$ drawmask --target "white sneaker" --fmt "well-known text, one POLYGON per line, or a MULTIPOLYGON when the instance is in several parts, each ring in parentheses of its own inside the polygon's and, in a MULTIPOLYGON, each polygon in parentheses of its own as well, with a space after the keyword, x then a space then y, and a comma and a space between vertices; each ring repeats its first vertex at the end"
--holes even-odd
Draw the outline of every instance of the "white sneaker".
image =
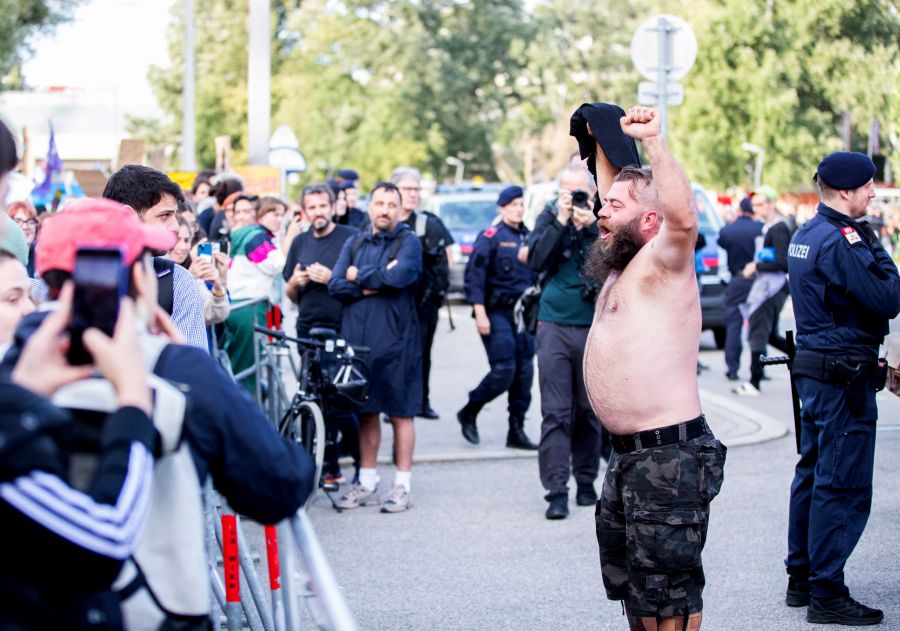
POLYGON ((407 510, 411 505, 409 498, 410 494, 403 485, 398 484, 393 487, 391 491, 382 504, 381 512, 386 513, 395 513, 407 510))
POLYGON ((357 483, 351 485, 345 493, 335 504, 339 509, 352 509, 363 506, 378 505, 377 487, 375 490, 370 490, 357 483))
POLYGON ((748 396, 753 397, 760 396, 760 390, 747 381, 740 386, 732 389, 733 393, 739 396, 748 396))

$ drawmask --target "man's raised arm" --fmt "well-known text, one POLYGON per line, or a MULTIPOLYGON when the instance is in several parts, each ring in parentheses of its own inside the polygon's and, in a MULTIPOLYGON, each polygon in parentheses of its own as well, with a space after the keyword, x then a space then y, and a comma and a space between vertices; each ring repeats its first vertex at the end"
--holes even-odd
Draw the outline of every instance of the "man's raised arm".
POLYGON ((653 183, 658 195, 662 215, 664 220, 653 247, 666 267, 679 270, 688 265, 692 267, 694 263, 693 253, 698 227, 697 214, 691 203, 691 185, 679 164, 674 158, 661 134, 660 115, 655 109, 634 106, 620 121, 625 134, 641 141, 649 159, 653 174, 653 183))

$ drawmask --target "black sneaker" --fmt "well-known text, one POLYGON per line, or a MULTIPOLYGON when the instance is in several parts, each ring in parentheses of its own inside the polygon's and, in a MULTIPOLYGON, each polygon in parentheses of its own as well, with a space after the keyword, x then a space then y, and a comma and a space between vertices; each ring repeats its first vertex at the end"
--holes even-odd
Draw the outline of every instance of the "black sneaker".
POLYGON ((593 484, 586 484, 579 483, 577 485, 576 498, 576 504, 579 506, 595 506, 598 500, 593 484))
POLYGON ((884 619, 883 611, 864 606, 850 596, 825 599, 818 599, 811 596, 807 613, 807 621, 811 623, 830 623, 851 626, 863 626, 879 624, 884 619))
POLYGON ((786 591, 785 602, 788 607, 803 607, 809 605, 810 597, 810 586, 808 581, 797 580, 789 578, 788 586, 786 591))
POLYGON ((545 513, 545 517, 549 520, 558 520, 563 519, 568 516, 569 513, 567 503, 568 497, 566 493, 559 493, 557 494, 548 495, 545 499, 549 500, 549 505, 545 513))

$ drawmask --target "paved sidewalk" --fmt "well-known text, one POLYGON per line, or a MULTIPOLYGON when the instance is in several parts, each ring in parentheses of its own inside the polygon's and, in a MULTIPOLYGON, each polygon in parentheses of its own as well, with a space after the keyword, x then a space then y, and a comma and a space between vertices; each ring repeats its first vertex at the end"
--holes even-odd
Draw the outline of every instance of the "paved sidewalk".
MULTIPOLYGON (((473 447, 462 438, 455 413, 466 403, 466 395, 489 370, 486 356, 467 307, 455 306, 452 311, 456 330, 450 331, 446 308, 442 310, 433 352, 433 370, 431 379, 432 405, 442 416, 438 421, 416 419, 417 442, 415 456, 416 463, 529 458, 536 458, 536 452, 509 449, 504 446, 507 428, 505 398, 498 398, 485 407, 477 420, 482 444, 473 447)), ((729 446, 748 445, 781 437, 788 431, 785 424, 746 405, 744 400, 720 394, 704 387, 701 377, 701 398, 704 412, 717 438, 729 446)), ((535 443, 539 441, 541 420, 537 368, 532 391, 532 403, 526 419, 526 432, 535 443)), ((384 423, 380 463, 391 462, 391 427, 384 423)))

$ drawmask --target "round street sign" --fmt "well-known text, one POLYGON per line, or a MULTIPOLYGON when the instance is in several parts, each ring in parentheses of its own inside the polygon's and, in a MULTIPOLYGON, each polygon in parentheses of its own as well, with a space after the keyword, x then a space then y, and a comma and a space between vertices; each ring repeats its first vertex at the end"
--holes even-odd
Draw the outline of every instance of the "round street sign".
POLYGON ((681 18, 671 15, 659 15, 648 19, 640 25, 633 36, 631 43, 631 54, 633 62, 641 74, 648 79, 654 81, 658 80, 659 50, 659 36, 660 18, 664 18, 669 37, 669 71, 667 77, 668 81, 678 81, 686 75, 695 62, 697 53, 697 41, 694 32, 689 24, 681 18))

